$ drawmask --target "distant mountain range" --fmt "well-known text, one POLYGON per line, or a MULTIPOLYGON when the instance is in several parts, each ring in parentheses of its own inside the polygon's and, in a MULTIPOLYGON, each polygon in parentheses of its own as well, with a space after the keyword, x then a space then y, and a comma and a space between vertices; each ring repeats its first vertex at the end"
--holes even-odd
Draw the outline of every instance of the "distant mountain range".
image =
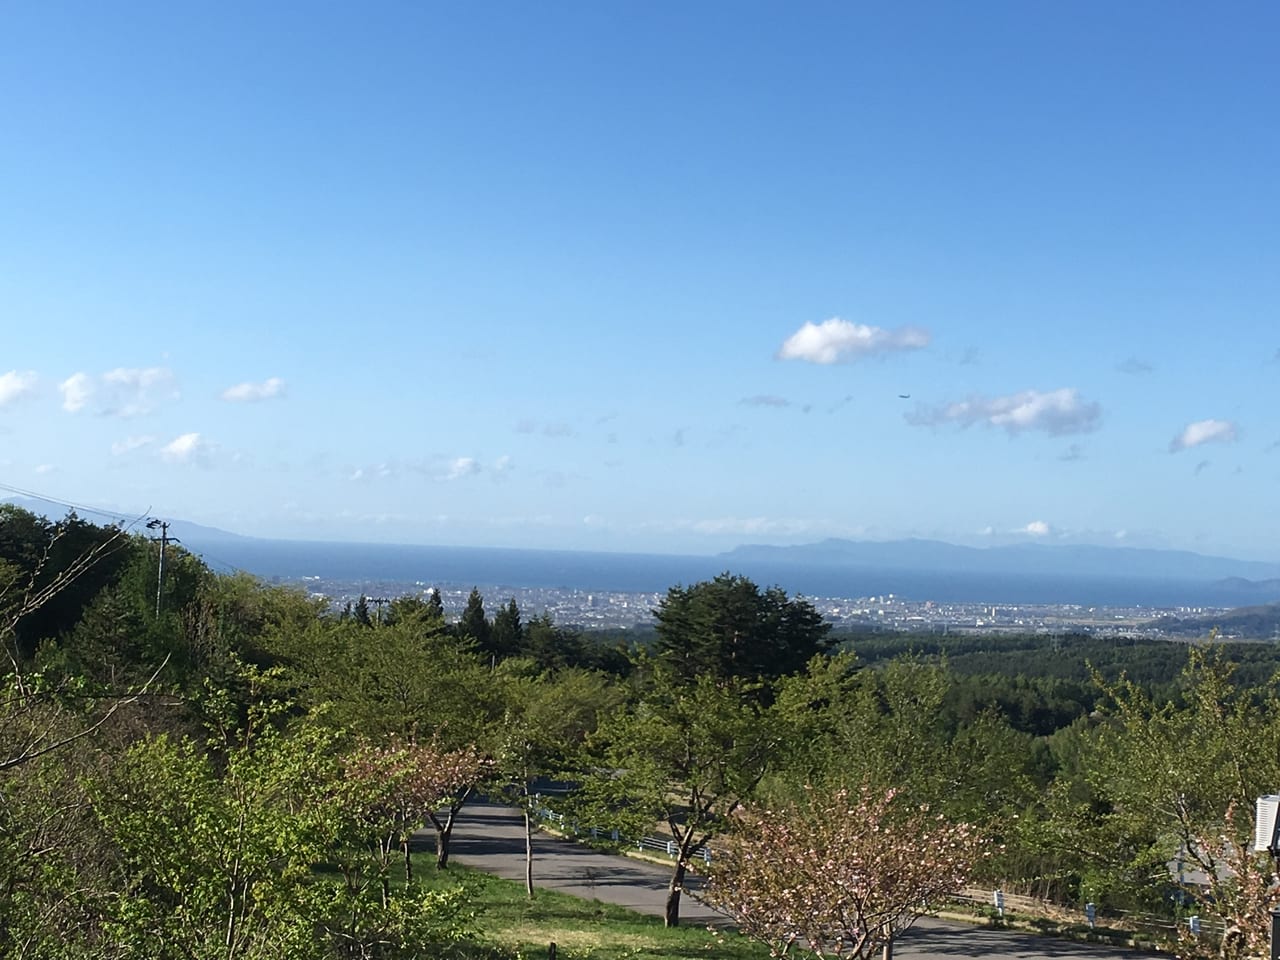
MULTIPOLYGON (((563 588, 588 591, 660 592, 675 584, 689 584, 728 571, 748 576, 762 585, 779 585, 789 592, 822 597, 861 597, 891 594, 919 600, 1171 607, 1188 606, 1237 607, 1280 601, 1280 564, 1208 556, 1186 551, 1071 545, 1027 544, 976 549, 933 540, 861 541, 834 539, 798 546, 744 545, 721 554, 697 556, 276 540, 245 536, 183 520, 171 520, 169 534, 219 570, 242 569, 265 578, 295 581, 305 578, 360 583, 379 590, 418 583, 563 588)), ((66 514, 67 507, 50 501, 10 498, 18 506, 56 519, 66 514)), ((109 523, 112 516, 88 513, 87 519, 109 523)))
POLYGON ((870 569, 1045 576, 1140 579, 1167 579, 1187 581, 1234 581, 1233 586, 1243 589, 1255 587, 1267 592, 1277 592, 1280 582, 1280 564, 1209 556, 1186 551, 1080 545, 1023 544, 985 548, 966 547, 933 540, 860 541, 829 539, 813 544, 793 546, 743 545, 720 555, 729 563, 761 563, 870 569))

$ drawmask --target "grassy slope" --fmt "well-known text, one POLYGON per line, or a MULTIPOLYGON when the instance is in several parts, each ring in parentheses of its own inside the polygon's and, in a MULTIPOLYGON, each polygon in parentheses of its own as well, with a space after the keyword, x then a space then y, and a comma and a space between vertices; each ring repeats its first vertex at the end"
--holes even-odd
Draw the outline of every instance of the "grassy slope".
POLYGON ((670 929, 663 928, 660 918, 645 916, 616 905, 586 900, 548 890, 537 890, 534 901, 528 901, 523 885, 454 865, 440 874, 424 858, 418 876, 433 886, 465 885, 476 914, 475 925, 481 941, 461 950, 458 956, 477 960, 502 957, 547 957, 549 943, 556 942, 561 960, 590 957, 594 960, 621 960, 625 958, 703 958, 707 960, 766 960, 769 950, 732 932, 713 933, 697 925, 670 929))

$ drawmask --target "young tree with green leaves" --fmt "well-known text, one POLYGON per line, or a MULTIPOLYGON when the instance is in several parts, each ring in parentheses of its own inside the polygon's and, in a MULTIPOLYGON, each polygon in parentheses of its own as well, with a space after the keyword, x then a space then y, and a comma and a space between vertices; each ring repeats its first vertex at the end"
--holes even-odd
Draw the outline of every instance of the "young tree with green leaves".
POLYGON ((599 718, 618 706, 620 696, 602 674, 580 670, 564 670, 554 674, 535 674, 529 661, 508 660, 494 676, 500 686, 504 711, 493 745, 500 793, 523 810, 526 847, 525 883, 528 896, 534 897, 532 838, 534 815, 534 789, 538 779, 560 775, 572 766, 583 743, 595 728, 599 718))
POLYGON ((599 822, 616 822, 634 834, 644 834, 658 821, 670 831, 676 855, 664 912, 665 925, 678 926, 680 899, 695 852, 723 830, 736 810, 754 797, 782 742, 769 711, 761 706, 753 688, 738 682, 703 676, 691 682, 678 681, 673 675, 658 671, 651 687, 631 709, 608 714, 592 739, 594 761, 583 791, 583 804, 599 822))

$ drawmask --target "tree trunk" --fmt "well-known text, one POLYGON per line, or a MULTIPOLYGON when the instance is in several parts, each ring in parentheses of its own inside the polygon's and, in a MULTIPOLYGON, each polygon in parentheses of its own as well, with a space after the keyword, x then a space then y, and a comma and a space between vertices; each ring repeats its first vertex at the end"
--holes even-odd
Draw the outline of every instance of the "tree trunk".
POLYGON ((442 821, 436 813, 429 813, 428 817, 436 831, 436 865, 437 871, 447 869, 449 860, 451 833, 458 813, 462 807, 470 798, 475 790, 474 785, 470 785, 465 788, 460 796, 450 805, 447 817, 442 821))
POLYGON ((682 857, 677 863, 668 887, 667 895, 664 912, 664 926, 669 927, 675 927, 679 925, 679 911, 680 899, 687 867, 682 857))
POLYGON ((404 862, 404 872, 406 884, 412 880, 411 841, 411 835, 407 834, 403 838, 402 843, 404 862))
POLYGON ((532 827, 532 823, 527 797, 524 807, 524 813, 526 848, 525 880, 528 899, 534 899, 533 876, 532 827))
POLYGON ((437 825, 436 832, 436 869, 441 870, 447 869, 450 851, 449 847, 451 822, 447 827, 437 825))

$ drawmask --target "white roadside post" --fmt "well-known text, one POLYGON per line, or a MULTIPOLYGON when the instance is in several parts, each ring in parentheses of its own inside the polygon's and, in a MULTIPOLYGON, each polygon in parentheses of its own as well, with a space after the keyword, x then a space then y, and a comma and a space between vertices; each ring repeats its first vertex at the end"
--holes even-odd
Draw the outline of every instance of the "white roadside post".
MULTIPOLYGON (((1268 852, 1272 857, 1274 862, 1280 863, 1280 839, 1277 835, 1277 829, 1280 825, 1280 795, 1267 795, 1257 798, 1256 803, 1254 850, 1258 852, 1268 852)), ((1270 960, 1280 960, 1280 910, 1272 909, 1271 917, 1270 960)))

